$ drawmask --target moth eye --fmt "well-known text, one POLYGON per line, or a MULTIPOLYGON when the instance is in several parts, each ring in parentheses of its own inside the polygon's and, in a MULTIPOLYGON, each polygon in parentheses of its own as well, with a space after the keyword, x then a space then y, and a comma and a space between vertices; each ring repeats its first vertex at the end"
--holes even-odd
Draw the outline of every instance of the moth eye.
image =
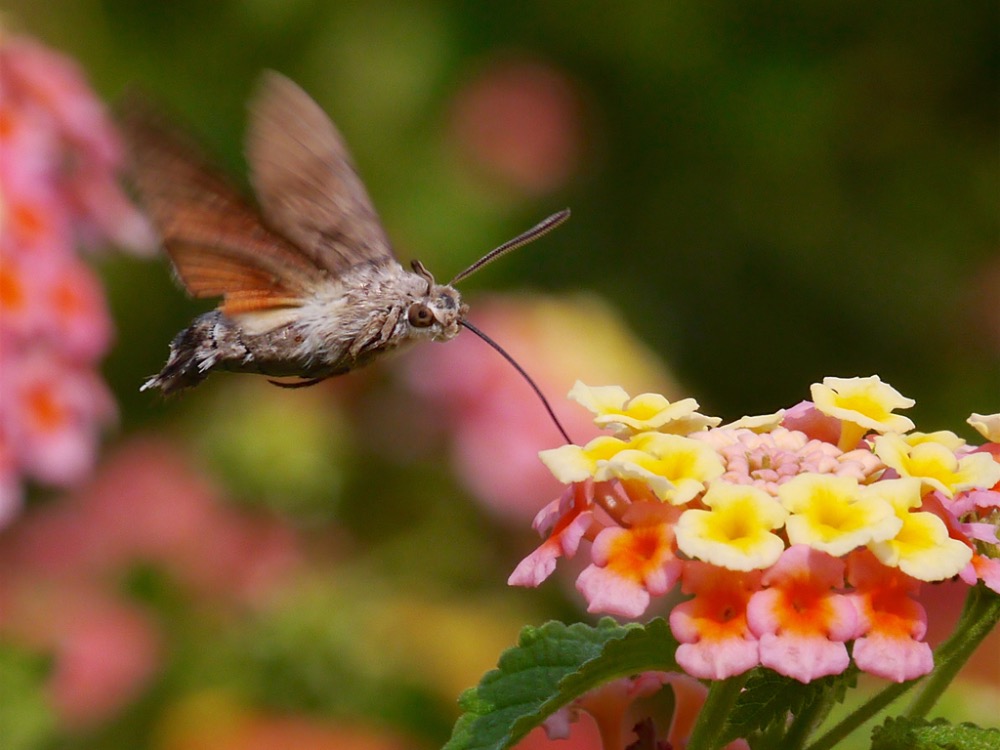
POLYGON ((435 320, 433 313, 429 307, 421 303, 416 303, 410 306, 408 313, 408 320, 411 325, 418 328, 425 328, 431 326, 435 320))

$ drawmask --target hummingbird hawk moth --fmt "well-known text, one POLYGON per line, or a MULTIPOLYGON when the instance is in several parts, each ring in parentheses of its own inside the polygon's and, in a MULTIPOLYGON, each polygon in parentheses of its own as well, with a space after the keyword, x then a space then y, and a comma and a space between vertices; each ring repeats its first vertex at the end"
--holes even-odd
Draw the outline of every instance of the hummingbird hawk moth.
POLYGON ((300 382, 274 384, 289 387, 307 386, 361 367, 390 352, 422 340, 448 341, 466 327, 503 355, 532 386, 565 438, 566 434, 537 385, 499 345, 466 320, 468 309, 454 285, 492 260, 547 233, 570 217, 566 209, 495 249, 445 284, 439 284, 418 260, 407 271, 398 262, 339 132, 321 108, 295 82, 275 72, 266 72, 251 106, 245 152, 259 211, 223 178, 188 140, 146 107, 127 106, 122 121, 136 188, 162 238, 164 248, 183 287, 195 298, 222 297, 221 305, 196 319, 173 339, 165 367, 142 385, 142 390, 157 388, 166 394, 199 384, 213 370, 264 374, 272 377, 299 376, 300 382))

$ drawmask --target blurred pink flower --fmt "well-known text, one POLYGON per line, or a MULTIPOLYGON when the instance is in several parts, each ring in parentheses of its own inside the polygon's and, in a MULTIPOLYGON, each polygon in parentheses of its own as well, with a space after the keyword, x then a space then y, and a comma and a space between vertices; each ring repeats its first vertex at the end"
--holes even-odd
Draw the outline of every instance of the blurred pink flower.
POLYGON ((0 40, 0 225, 0 432, 4 435, 0 466, 0 526, 16 515, 24 477, 62 486, 81 480, 93 465, 101 429, 115 416, 113 404, 94 368, 110 346, 112 329, 99 281, 76 255, 76 243, 96 245, 109 242, 136 250, 151 250, 156 244, 151 228, 117 184, 115 175, 122 162, 122 147, 109 117, 74 61, 26 37, 4 35, 0 40))
MULTIPOLYGON (((452 455, 456 473, 473 494, 498 516, 518 522, 531 519, 547 500, 560 492, 559 484, 538 460, 538 451, 551 447, 558 434, 537 396, 510 365, 469 332, 444 347, 423 347, 402 359, 409 386, 431 406, 439 421, 442 417, 452 436, 452 455)), ((597 432, 589 416, 562 398, 577 378, 623 382, 642 390, 656 385, 669 394, 676 389, 662 365, 633 338, 613 311, 592 298, 551 299, 494 297, 475 302, 473 322, 501 344, 535 379, 571 436, 583 441, 597 432), (572 335, 581 320, 587 320, 587 337, 572 335)))
POLYGON ((37 164, 60 193, 63 210, 67 209, 80 239, 99 242, 107 240, 136 251, 151 251, 156 243, 150 226, 126 198, 113 178, 123 159, 123 147, 104 106, 90 88, 84 75, 75 62, 27 37, 7 36, 0 44, 0 90, 4 95, 3 120, 0 136, 9 135, 16 146, 18 135, 29 139, 29 133, 48 135, 32 148, 17 148, 9 152, 6 160, 10 166, 25 161, 37 164))
POLYGON ((167 442, 138 438, 121 447, 107 461, 92 481, 64 502, 24 520, 8 544, 22 565, 60 577, 91 576, 106 577, 138 563, 154 563, 192 593, 251 603, 265 596, 297 567, 301 557, 291 529, 268 518, 255 516, 226 505, 219 491, 191 466, 181 453, 167 442))
POLYGON ((137 696, 159 669, 162 655, 161 636, 151 618, 137 607, 92 582, 77 580, 72 582, 56 581, 29 570, 4 566, 11 574, 0 592, 0 631, 3 637, 52 655, 52 667, 47 686, 52 705, 65 728, 76 729, 94 726, 114 715, 137 696))
POLYGON ((50 356, 49 352, 40 348, 25 352, 18 358, 5 356, 0 375, 0 423, 10 442, 10 451, 16 464, 25 475, 47 483, 65 485, 80 481, 90 470, 96 453, 100 427, 115 415, 115 407, 109 393, 95 371, 50 356))
POLYGON ((137 696, 159 669, 164 635, 146 612, 121 596, 121 581, 136 565, 150 565, 162 572, 182 591, 222 610, 261 605, 299 569, 302 556, 294 531, 272 519, 254 515, 226 504, 218 491, 170 443, 136 438, 113 453, 92 481, 61 501, 34 508, 5 531, 0 553, 0 635, 53 655, 53 668, 49 688, 53 704, 67 728, 86 727, 109 719, 137 696))
POLYGON ((452 116, 453 139, 476 166, 515 189, 530 195, 547 194, 561 187, 580 169, 586 145, 583 98, 576 84, 552 65, 528 59, 511 57, 493 61, 480 71, 456 93, 452 116))
MULTIPOLYGON (((545 748, 573 748, 597 750, 601 748, 681 748, 687 746, 696 721, 708 695, 708 688, 692 677, 678 672, 644 672, 637 675, 608 682, 582 696, 550 716, 544 723, 545 735, 537 729, 516 746, 516 750, 541 750, 545 748), (662 715, 664 702, 645 702, 668 686, 673 693, 670 718, 662 715), (585 716, 589 717, 593 723, 580 721, 585 716)), ((745 750, 749 747, 745 740, 737 739, 727 744, 724 750, 745 750)))
POLYGON ((84 603, 75 611, 61 607, 59 615, 67 626, 56 638, 54 657, 54 670, 50 678, 49 688, 53 704, 64 725, 70 728, 92 726, 113 715, 148 683, 160 666, 161 652, 160 637, 149 617, 134 607, 114 601, 103 601, 97 597, 84 603))

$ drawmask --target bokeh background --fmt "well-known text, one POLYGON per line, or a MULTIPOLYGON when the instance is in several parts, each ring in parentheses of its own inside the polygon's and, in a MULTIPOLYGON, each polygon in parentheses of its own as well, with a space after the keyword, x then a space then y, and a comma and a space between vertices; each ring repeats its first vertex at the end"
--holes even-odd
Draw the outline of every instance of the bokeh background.
MULTIPOLYGON (((241 146, 248 97, 262 68, 275 68, 299 82, 330 113, 346 137, 400 258, 416 258, 445 280, 500 243, 565 205, 574 211, 569 224, 463 283, 473 320, 510 350, 538 380, 578 441, 589 435, 585 416, 561 402, 575 379, 698 398, 705 412, 729 419, 793 405, 822 377, 878 374, 918 402, 911 414, 921 429, 953 429, 971 440, 965 417, 1000 410, 1000 291, 997 7, 989 2, 515 2, 236 0, 22 2, 6 2, 3 33, 27 33, 77 60, 97 94, 111 106, 130 88, 152 95, 192 128, 228 173, 245 185, 241 146)), ((217 375, 189 394, 163 401, 137 387, 163 364, 171 337, 207 306, 184 298, 163 260, 109 251, 87 257, 101 280, 116 334, 102 368, 119 413, 93 458, 93 471, 63 487, 27 482, 23 507, 0 535, 0 714, 6 748, 416 748, 441 746, 457 714, 456 696, 491 666, 522 625, 551 618, 586 619, 566 574, 540 591, 507 590, 505 577, 536 542, 529 520, 555 491, 534 456, 560 439, 530 391, 493 351, 467 334, 308 390, 284 391, 249 376, 217 375)), ((953 698, 961 716, 989 724, 983 705, 996 704, 987 664, 953 698)), ((946 593, 930 605, 934 637, 941 637, 958 603, 946 593)))

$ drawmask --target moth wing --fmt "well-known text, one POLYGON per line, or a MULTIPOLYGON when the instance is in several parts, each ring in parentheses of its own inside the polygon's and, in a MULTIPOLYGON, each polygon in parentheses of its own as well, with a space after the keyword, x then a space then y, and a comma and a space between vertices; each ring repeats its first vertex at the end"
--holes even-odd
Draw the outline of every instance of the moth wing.
POLYGON ((265 220, 269 226, 293 242, 320 267, 337 276, 362 262, 377 265, 394 262, 391 247, 342 137, 326 114, 297 84, 276 72, 268 71, 263 76, 258 92, 251 105, 246 150, 253 185, 265 220))
POLYGON ((196 298, 224 296, 222 311, 233 314, 299 305, 328 276, 306 254, 264 225, 259 215, 213 167, 185 135, 166 123, 165 118, 145 103, 134 99, 124 107, 122 122, 134 184, 162 239, 166 251, 183 286, 196 298))

